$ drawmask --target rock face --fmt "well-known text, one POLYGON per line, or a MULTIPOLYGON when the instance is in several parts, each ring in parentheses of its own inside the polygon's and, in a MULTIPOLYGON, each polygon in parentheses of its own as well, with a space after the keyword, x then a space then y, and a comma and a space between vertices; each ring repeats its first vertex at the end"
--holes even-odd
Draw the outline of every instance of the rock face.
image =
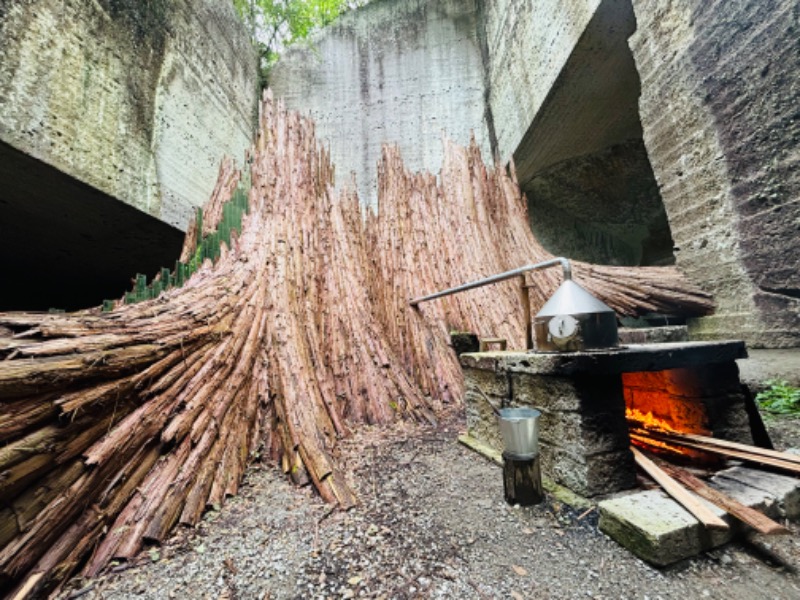
MULTIPOLYGON (((100 302, 99 292, 120 295, 136 270, 149 273, 173 260, 194 206, 202 205, 210 195, 223 154, 241 158, 252 137, 257 99, 256 57, 248 38, 229 1, 101 0, 21 0, 0 3, 0 155, 3 176, 15 180, 0 193, 0 224, 15 224, 14 231, 3 231, 0 255, 15 267, 0 269, 3 290, 29 288, 31 280, 50 281, 60 274, 46 271, 32 276, 31 268, 57 264, 75 289, 92 288, 87 294, 64 298, 46 286, 37 293, 58 306, 71 307, 100 302), (98 291, 92 282, 115 274, 118 281, 98 291), (21 248, 35 246, 58 246, 60 252, 37 248, 31 254, 21 248)), ((2 308, 37 308, 35 298, 14 293, 3 295, 2 308)))
POLYGON ((320 137, 329 141, 333 161, 337 168, 337 184, 347 181, 351 172, 355 172, 361 200, 374 205, 377 201, 376 168, 383 142, 390 141, 398 145, 408 167, 419 170, 438 168, 443 159, 442 133, 448 133, 457 143, 468 144, 471 130, 484 152, 489 152, 489 133, 484 117, 484 75, 477 31, 478 9, 476 0, 375 0, 356 12, 346 14, 314 41, 312 47, 294 47, 288 51, 273 72, 270 83, 277 96, 283 96, 289 106, 310 113, 315 120, 320 137))
POLYGON ((178 228, 184 229, 193 207, 202 204, 211 192, 223 152, 240 156, 252 137, 257 91, 255 57, 244 31, 228 3, 154 0, 150 2, 100 0, 94 3, 77 0, 9 2, 0 17, 0 140, 178 228))
POLYGON ((800 88, 796 75, 800 70, 800 8, 795 2, 741 2, 723 3, 657 2, 634 0, 639 29, 630 41, 643 82, 640 106, 646 146, 661 190, 676 244, 678 262, 691 277, 715 292, 719 315, 694 322, 691 332, 694 337, 742 336, 755 345, 773 347, 800 345, 800 205, 797 198, 800 187, 800 88))
POLYGON ((439 169, 438 133, 442 131, 461 142, 473 131, 483 149, 502 161, 514 160, 521 185, 528 195, 534 230, 552 251, 599 262, 626 264, 661 264, 677 261, 689 276, 716 295, 717 315, 689 323, 693 338, 743 338, 753 346, 784 347, 800 345, 800 204, 797 200, 800 135, 800 85, 799 8, 790 0, 777 0, 768 7, 752 0, 737 3, 640 0, 475 0, 470 2, 405 0, 375 0, 365 9, 349 15, 317 39, 311 49, 296 49, 280 60, 273 73, 272 88, 293 107, 312 113, 341 171, 355 171, 362 191, 374 188, 374 169, 381 141, 396 142, 415 168, 439 169))

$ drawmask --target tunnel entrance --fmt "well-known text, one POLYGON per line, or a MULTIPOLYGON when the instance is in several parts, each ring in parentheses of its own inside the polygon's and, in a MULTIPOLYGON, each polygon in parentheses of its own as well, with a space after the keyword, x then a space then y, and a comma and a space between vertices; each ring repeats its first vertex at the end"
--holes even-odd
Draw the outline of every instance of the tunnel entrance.
POLYGON ((603 0, 514 154, 520 184, 528 198, 531 226, 538 239, 552 253, 599 264, 632 265, 665 265, 674 263, 673 243, 665 209, 643 142, 638 107, 641 84, 627 39, 635 32, 636 22, 630 0, 603 0))
POLYGON ((119 298, 130 287, 131 279, 137 272, 153 274, 162 266, 171 266, 179 255, 183 239, 182 232, 0 141, 0 272, 0 310, 47 310, 51 308, 73 310, 97 306, 106 298, 119 298))

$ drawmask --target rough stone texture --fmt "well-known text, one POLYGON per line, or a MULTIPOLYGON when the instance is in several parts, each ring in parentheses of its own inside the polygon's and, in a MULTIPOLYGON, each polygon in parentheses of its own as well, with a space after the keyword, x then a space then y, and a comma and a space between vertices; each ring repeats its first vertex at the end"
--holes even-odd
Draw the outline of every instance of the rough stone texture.
POLYGON ((636 481, 633 455, 629 449, 600 453, 589 456, 581 456, 559 447, 550 446, 542 440, 541 446, 542 470, 549 478, 583 496, 588 497, 616 492, 634 487, 636 481))
POLYGON ((525 192, 529 199, 530 224, 539 241, 554 254, 599 264, 642 265, 670 264, 674 262, 672 237, 664 208, 642 140, 634 140, 608 147, 598 152, 563 161, 535 174, 525 185, 525 192))
MULTIPOLYGON (((648 490, 599 502, 598 506, 600 515, 599 529, 642 559, 658 566, 666 566, 732 540, 732 532, 718 531, 710 535, 690 513, 660 490, 648 490)), ((717 515, 724 516, 724 510, 705 502, 717 515)))
POLYGON ((508 378, 505 374, 497 374, 493 370, 465 369, 464 373, 465 385, 465 398, 467 429, 471 436, 488 444, 499 451, 504 450, 496 415, 491 407, 500 408, 508 403, 510 396, 510 390, 508 378))
POLYGON ((747 356, 744 344, 738 341, 721 342, 698 342, 637 345, 632 344, 622 348, 598 351, 546 353, 511 351, 487 353, 464 353, 459 358, 463 368, 494 369, 501 373, 505 372, 558 375, 591 374, 607 374, 629 372, 652 371, 728 363, 747 356))
POLYGON ((640 108, 645 143, 666 207, 676 245, 678 263, 693 278, 715 294, 718 315, 691 323, 691 333, 695 338, 743 337, 752 346, 780 347, 800 345, 800 238, 797 234, 800 205, 797 197, 800 124, 796 107, 800 104, 800 87, 793 85, 800 63, 800 38, 797 34, 800 6, 788 0, 770 3, 769 7, 754 0, 733 3, 676 1, 633 0, 639 30, 630 41, 642 82, 640 108))
POLYGON ((779 516, 792 519, 800 517, 800 482, 797 478, 747 467, 737 466, 717 473, 713 479, 714 483, 725 481, 735 481, 762 492, 766 492, 775 498, 774 506, 779 516))
POLYGON ((489 103, 497 134, 497 151, 502 160, 514 157, 520 182, 529 199, 531 226, 544 246, 553 253, 605 264, 668 264, 674 262, 670 232, 660 195, 642 141, 638 114, 639 78, 627 41, 636 24, 629 0, 605 0, 576 2, 487 2, 486 21, 489 63, 489 103))
POLYGON ((337 168, 337 185, 347 180, 351 172, 355 172, 360 198, 365 205, 377 202, 377 164, 383 142, 399 145, 406 165, 413 170, 439 170, 443 159, 442 133, 462 144, 467 144, 473 131, 486 159, 491 157, 488 131, 484 121, 484 76, 477 22, 478 3, 474 0, 375 0, 360 10, 345 15, 314 39, 311 47, 295 47, 287 51, 272 71, 270 84, 277 96, 284 98, 288 107, 312 114, 320 137, 328 140, 333 161, 337 168))
POLYGON ((178 228, 186 228, 193 207, 203 204, 213 188, 222 154, 240 157, 251 141, 257 95, 255 56, 246 34, 229 3, 212 2, 111 0, 92 2, 76 0, 34 2, 27 0, 8 3, 0 19, 0 140, 92 186, 178 228))
POLYGON ((0 309, 80 308, 99 304, 104 297, 120 297, 137 271, 153 275, 161 266, 173 266, 194 207, 202 205, 211 194, 224 153, 240 159, 251 140, 257 101, 255 52, 230 2, 200 1, 77 0, 2 2, 0 13, 0 172, 6 183, 0 191, 0 289, 0 309))
POLYGON ((620 344, 638 344, 655 343, 684 342, 688 341, 688 329, 684 326, 662 326, 660 327, 645 327, 631 328, 623 327, 618 329, 618 332, 620 344))

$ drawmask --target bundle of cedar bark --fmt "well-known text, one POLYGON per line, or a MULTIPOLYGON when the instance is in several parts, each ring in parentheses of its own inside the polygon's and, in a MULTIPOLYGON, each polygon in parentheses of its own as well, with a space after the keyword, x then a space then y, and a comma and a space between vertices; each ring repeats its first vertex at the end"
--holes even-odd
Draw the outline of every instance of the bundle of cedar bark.
MULTIPOLYGON (((474 143, 466 149, 445 141, 445 158, 440 177, 407 172, 396 149, 387 146, 380 162, 379 211, 364 216, 355 193, 333 188, 333 168, 308 119, 286 112, 266 94, 262 104, 257 142, 251 152, 246 214, 215 262, 209 259, 182 285, 145 302, 67 314, 4 313, 0 318, 0 588, 24 596, 50 591, 76 570, 94 576, 112 559, 131 559, 145 544, 162 542, 176 524, 194 525, 208 506, 219 506, 238 489, 247 461, 257 452, 276 461, 298 484, 311 483, 325 500, 347 507, 357 501, 336 463, 336 441, 359 423, 387 423, 399 418, 434 420, 438 412, 459 402, 462 390, 461 373, 447 334, 453 328, 508 338, 510 346, 525 347, 521 283, 511 281, 410 308, 409 297, 548 258, 529 230, 525 201, 512 175, 501 168, 487 169, 474 143)), ((711 310, 709 297, 683 279, 675 268, 613 268, 575 263, 575 279, 621 314, 655 311, 700 315, 711 310)), ((225 206, 240 183, 241 175, 226 161, 202 222, 194 224, 187 233, 184 259, 219 225, 225 206)), ((542 304, 560 282, 558 273, 542 272, 530 281, 532 311, 542 304)))

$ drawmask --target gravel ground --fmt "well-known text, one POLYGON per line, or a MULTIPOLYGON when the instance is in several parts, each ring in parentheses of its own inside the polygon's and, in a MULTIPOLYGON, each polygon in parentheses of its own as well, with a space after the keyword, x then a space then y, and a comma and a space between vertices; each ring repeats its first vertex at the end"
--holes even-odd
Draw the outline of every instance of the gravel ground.
MULTIPOLYGON (((456 442, 460 422, 449 422, 436 429, 401 426, 391 430, 365 429, 343 444, 341 460, 349 467, 362 504, 348 512, 333 511, 308 489, 295 489, 270 467, 251 468, 239 497, 231 499, 221 512, 211 512, 197 529, 180 531, 166 546, 145 551, 133 565, 117 565, 94 581, 73 580, 60 598, 115 599, 134 598, 251 599, 316 598, 514 598, 639 598, 719 598, 737 600, 800 598, 800 578, 794 568, 800 564, 800 538, 795 524, 792 535, 735 543, 658 571, 639 560, 597 530, 597 513, 574 510, 550 498, 534 508, 511 508, 504 503, 500 469, 456 442)), ((798 421, 779 422, 781 439, 799 447, 798 421)))

